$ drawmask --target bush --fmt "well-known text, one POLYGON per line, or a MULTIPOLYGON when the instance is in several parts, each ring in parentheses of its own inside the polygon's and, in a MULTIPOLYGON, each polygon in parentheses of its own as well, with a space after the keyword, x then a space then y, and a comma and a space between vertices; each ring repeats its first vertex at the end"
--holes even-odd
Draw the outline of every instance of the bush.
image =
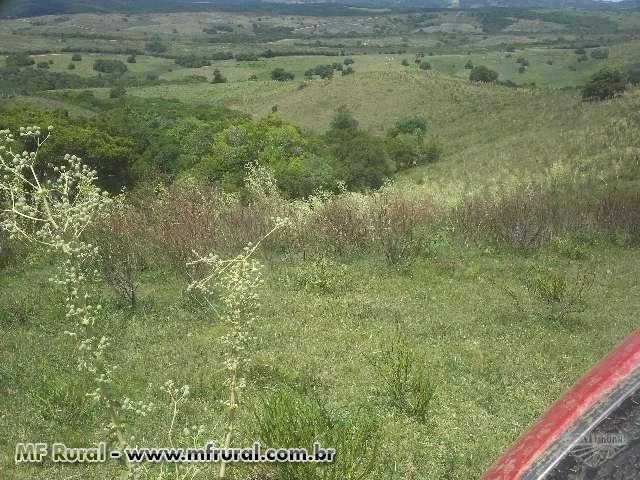
POLYGON ((111 89, 109 93, 110 98, 118 98, 122 97, 126 94, 126 90, 124 87, 120 86, 116 86, 111 89))
POLYGON ((355 72, 353 68, 350 66, 342 70, 342 75, 344 76, 353 74, 355 72))
POLYGON ((94 61, 93 70, 103 73, 112 74, 118 76, 120 76, 129 70, 126 64, 118 60, 106 59, 99 59, 94 61))
POLYGON ((226 83, 227 81, 226 77, 224 77, 218 69, 215 69, 213 73, 212 83, 216 84, 219 83, 226 83))
POLYGON ((186 68, 199 68, 205 66, 210 66, 211 62, 207 58, 199 56, 192 54, 188 55, 180 56, 175 59, 176 64, 186 68))
POLYGON ((584 55, 586 52, 584 48, 579 48, 575 50, 575 53, 578 55, 584 55))
POLYGON ((342 105, 336 112, 330 124, 330 128, 338 130, 354 129, 358 129, 358 123, 351 112, 346 105, 342 105))
POLYGON ((6 67, 13 67, 18 68, 23 67, 30 66, 35 64, 35 60, 27 54, 21 53, 17 53, 6 56, 6 67))
POLYGON ((422 70, 431 70, 432 67, 430 63, 429 62, 421 61, 419 65, 419 68, 422 70))
POLYGON ((406 59, 404 59, 401 61, 401 65, 404 66, 408 66, 410 65, 408 60, 406 59))
POLYGON ((72 62, 68 64, 67 68, 68 70, 72 70, 76 69, 76 65, 72 62))
POLYGON ((399 412, 403 413, 421 423, 426 423, 428 419, 429 409, 435 390, 435 386, 430 380, 428 369, 424 366, 424 362, 416 359, 407 342, 404 338, 400 338, 395 344, 390 351, 385 352, 384 359, 375 365, 383 381, 384 387, 383 394, 388 400, 391 406, 399 412))
POLYGON ((37 68, 42 69, 48 69, 50 68, 50 64, 46 61, 42 61, 37 63, 37 68))
MULTIPOLYGON (((266 445, 276 445, 284 447, 303 447, 311 451, 314 442, 318 442, 324 447, 335 448, 336 453, 335 462, 320 465, 311 463, 281 463, 274 467, 278 480, 332 480, 378 478, 375 472, 380 466, 380 441, 379 426, 374 416, 364 410, 353 412, 343 409, 338 412, 330 411, 320 403, 315 395, 300 393, 286 386, 279 385, 274 392, 263 396, 255 413, 259 431, 259 440, 266 445)), ((264 478, 273 478, 267 474, 264 478)))
POLYGON ((526 67, 521 65, 518 69, 518 73, 520 73, 521 74, 526 72, 526 67))
POLYGON ((253 74, 249 76, 248 80, 251 81, 257 81, 258 79, 257 75, 253 74))
POLYGON ((603 100, 612 98, 621 94, 625 91, 628 78, 626 73, 616 68, 604 68, 593 75, 585 86, 582 91, 582 96, 583 100, 603 100))
POLYGON ((469 59, 464 66, 465 69, 473 69, 474 66, 471 60, 469 59))
POLYGON ((167 47, 163 43, 158 40, 154 40, 145 44, 145 50, 146 50, 152 53, 158 54, 163 53, 167 51, 167 47))
POLYGON ((77 53, 74 53, 72 57, 72 61, 77 62, 78 62, 82 61, 82 57, 81 54, 77 53))
POLYGON ((608 48, 604 48, 600 49, 595 49, 590 52, 590 54, 591 58, 596 59, 607 59, 609 56, 609 52, 608 48))
POLYGON ((577 61, 580 62, 578 63, 588 61, 588 58, 586 54, 584 54, 577 57, 577 61))
POLYGON ((127 57, 126 62, 132 64, 137 62, 136 57, 135 55, 131 55, 127 57))
POLYGON ((427 127, 426 120, 422 115, 417 115, 413 116, 403 117, 396 121, 395 125, 391 131, 390 130, 390 135, 393 136, 400 134, 413 134, 418 133, 422 134, 426 132, 427 127))
POLYGON ((634 85, 639 85, 640 83, 640 64, 636 64, 629 67, 628 66, 627 74, 630 83, 634 85))
POLYGON ((474 82, 487 82, 491 83, 496 81, 498 78, 498 73, 495 71, 490 69, 485 66, 477 66, 472 69, 470 74, 469 79, 474 82))
POLYGON ((285 71, 284 69, 279 67, 279 68, 274 69, 271 73, 271 78, 276 81, 284 81, 293 80, 295 76, 293 73, 285 71))
POLYGON ((349 65, 354 64, 354 60, 350 57, 348 57, 343 60, 344 65, 349 65))

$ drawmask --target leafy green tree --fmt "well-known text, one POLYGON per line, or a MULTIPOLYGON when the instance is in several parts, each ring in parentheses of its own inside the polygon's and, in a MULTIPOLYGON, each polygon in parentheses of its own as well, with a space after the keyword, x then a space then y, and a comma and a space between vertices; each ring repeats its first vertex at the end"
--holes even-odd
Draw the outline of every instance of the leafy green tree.
POLYGON ((490 69, 483 65, 479 66, 475 66, 472 70, 470 74, 469 79, 473 82, 486 82, 490 83, 495 82, 498 78, 498 73, 495 71, 490 69))
POLYGON ((473 69, 474 66, 471 60, 472 59, 469 59, 464 66, 465 69, 473 69))
POLYGON ((329 138, 332 143, 331 151, 336 160, 340 177, 343 178, 348 188, 355 190, 381 187, 386 179, 390 177, 395 171, 395 165, 388 155, 383 140, 366 132, 355 130, 334 130, 329 133, 329 138))
POLYGON ((587 83, 582 90, 582 96, 583 100, 603 100, 612 98, 621 94, 625 91, 627 83, 629 79, 627 73, 616 68, 607 67, 599 71, 592 75, 587 83))
POLYGON ((354 62, 353 58, 349 57, 346 57, 343 62, 345 66, 346 65, 350 65, 355 63, 354 62))

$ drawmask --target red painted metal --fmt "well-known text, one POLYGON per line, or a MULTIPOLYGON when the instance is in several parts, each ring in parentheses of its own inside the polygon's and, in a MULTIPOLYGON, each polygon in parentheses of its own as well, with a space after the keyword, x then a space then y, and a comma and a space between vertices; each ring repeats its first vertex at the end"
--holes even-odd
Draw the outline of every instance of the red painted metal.
POLYGON ((517 480, 527 471, 535 460, 546 451, 556 439, 617 385, 640 367, 640 329, 631 335, 603 359, 585 375, 555 403, 548 409, 546 413, 503 454, 483 476, 481 480, 517 480))

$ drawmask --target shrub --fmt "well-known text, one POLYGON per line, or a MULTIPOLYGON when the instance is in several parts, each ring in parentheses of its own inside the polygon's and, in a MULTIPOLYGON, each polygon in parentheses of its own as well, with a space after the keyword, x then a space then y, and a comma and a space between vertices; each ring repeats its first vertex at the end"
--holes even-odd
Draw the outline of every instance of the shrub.
POLYGON ((72 61, 77 62, 83 61, 82 60, 82 55, 78 53, 76 53, 72 55, 72 61))
POLYGON ((577 62, 581 63, 582 62, 588 61, 588 58, 586 54, 584 54, 577 57, 577 62))
POLYGON ((253 74, 251 74, 248 79, 250 81, 257 81, 258 79, 257 75, 253 74))
POLYGON ((163 43, 158 40, 154 40, 145 44, 145 50, 146 50, 152 53, 158 54, 163 53, 167 51, 167 47, 163 43))
POLYGON ((421 115, 415 115, 413 116, 403 117, 397 120, 393 128, 390 132, 390 135, 394 136, 402 133, 404 134, 425 133, 427 128, 426 119, 421 115))
POLYGON ((473 82, 487 82, 491 83, 496 81, 498 78, 498 74, 497 72, 486 67, 481 65, 473 68, 470 74, 469 79, 473 82))
POLYGON ((406 59, 404 59, 401 61, 401 65, 404 66, 408 66, 410 65, 408 60, 406 59))
POLYGON ((354 60, 350 57, 348 57, 343 60, 344 65, 349 65, 354 64, 354 60))
POLYGON ((430 63, 429 62, 421 61, 419 65, 419 68, 422 70, 431 70, 432 67, 430 63))
POLYGON ((103 73, 112 74, 118 76, 120 76, 129 70, 126 64, 118 60, 106 59, 98 59, 94 61, 93 70, 103 73))
POLYGON ((521 65, 518 69, 518 73, 520 73, 521 74, 526 72, 526 67, 521 65))
POLYGON ((554 65, 552 64, 554 63, 552 59, 548 59, 546 62, 546 64, 550 65, 554 65))
POLYGON ((272 70, 271 74, 271 78, 276 81, 284 81, 293 80, 295 76, 293 73, 285 71, 283 68, 279 67, 272 70))
POLYGON ((111 89, 109 93, 109 97, 114 99, 117 98, 123 97, 126 93, 126 89, 122 86, 116 86, 111 89))
POLYGON ((629 67, 628 66, 627 74, 630 83, 634 85, 639 85, 640 83, 640 64, 636 64, 629 67))
POLYGON ((179 56, 174 60, 176 64, 186 68, 198 68, 211 65, 211 61, 207 58, 192 54, 189 55, 179 56))
POLYGON ((608 48, 604 48, 600 49, 595 49, 590 52, 590 54, 591 58, 596 59, 605 59, 609 57, 609 52, 608 48))
POLYGON ((35 60, 27 54, 21 53, 14 53, 6 57, 6 66, 9 67, 18 67, 16 68, 30 66, 35 64, 35 60))
POLYGON ((216 84, 219 83, 226 83, 227 81, 226 77, 224 77, 218 69, 215 69, 213 73, 212 83, 216 84))
POLYGON ((76 68, 75 64, 71 62, 71 63, 68 64, 67 68, 68 70, 72 70, 76 69, 76 68))
POLYGON ((339 107, 330 123, 330 128, 340 130, 353 129, 357 129, 358 123, 351 112, 346 105, 341 105, 343 106, 339 107))
POLYGON ((621 94, 625 91, 628 78, 626 73, 616 68, 605 68, 593 74, 582 90, 582 96, 583 100, 603 100, 612 98, 621 94))
POLYGON ((132 64, 137 62, 136 57, 135 55, 131 55, 127 57, 126 62, 132 64))
POLYGON ((353 68, 349 66, 342 70, 342 75, 344 76, 353 74, 355 72, 353 68))
POLYGON ((537 271, 530 271, 526 273, 522 281, 524 286, 524 296, 509 287, 505 287, 505 291, 523 313, 533 315, 541 320, 555 322, 564 322, 572 314, 583 312, 586 308, 586 302, 595 279, 595 275, 577 273, 573 276, 566 272, 559 272, 548 269, 541 269, 537 271))
POLYGON ((41 61, 37 63, 37 68, 40 69, 48 69, 50 68, 50 64, 46 61, 41 61))
POLYGON ((435 392, 435 387, 431 380, 427 369, 423 362, 416 358, 403 335, 397 339, 391 349, 385 352, 383 360, 374 364, 383 382, 384 387, 383 394, 388 400, 391 406, 397 411, 403 413, 421 423, 426 423, 429 415, 429 408, 435 392))
POLYGON ((339 413, 329 410, 315 397, 298 392, 288 387, 280 387, 273 393, 263 396, 255 411, 255 415, 259 430, 259 439, 263 444, 287 447, 303 447, 311 451, 313 443, 317 442, 326 447, 335 448, 336 453, 335 462, 320 465, 309 463, 282 463, 274 467, 278 480, 332 480, 377 478, 375 471, 380 465, 380 443, 379 426, 373 415, 364 410, 353 412, 342 408, 339 413))
POLYGON ((465 69, 473 69, 474 66, 471 60, 469 59, 464 66, 465 69))

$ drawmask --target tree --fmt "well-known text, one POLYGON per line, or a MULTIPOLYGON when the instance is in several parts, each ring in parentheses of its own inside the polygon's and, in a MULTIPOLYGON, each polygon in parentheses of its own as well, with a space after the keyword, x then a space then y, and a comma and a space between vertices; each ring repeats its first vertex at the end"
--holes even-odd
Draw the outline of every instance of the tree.
POLYGON ((354 63, 354 60, 350 57, 348 57, 343 60, 344 65, 350 65, 354 63))
POLYGON ((466 63, 464 67, 466 69, 473 69, 474 66, 470 58, 466 63))
POLYGON ((37 63, 37 68, 42 69, 49 69, 50 65, 47 61, 42 61, 37 63))
POLYGON ((406 59, 404 59, 401 61, 401 65, 404 66, 409 66, 409 61, 406 59))
POLYGON ((332 152, 337 162, 337 167, 341 172, 341 177, 345 179, 346 186, 351 189, 378 188, 382 186, 385 180, 395 172, 395 166, 386 151, 382 140, 366 132, 354 130, 343 130, 331 135, 329 139, 333 144, 332 152))
POLYGON ((74 53, 72 57, 72 61, 77 62, 82 61, 82 58, 81 54, 77 53, 74 53))
POLYGON ((495 71, 490 69, 483 65, 473 68, 470 74, 469 79, 474 82, 488 82, 490 83, 495 82, 498 78, 498 73, 495 71))
POLYGON ((278 67, 271 72, 271 77, 273 80, 280 81, 284 81, 293 80, 295 76, 293 73, 285 71, 283 68, 278 67))
POLYGON ((68 64, 67 69, 72 70, 74 70, 76 67, 74 63, 72 62, 68 64))
POLYGON ((133 55, 128 56, 126 60, 127 62, 128 63, 132 64, 137 62, 136 57, 136 56, 132 54, 133 55))
POLYGON ((608 67, 600 70, 591 76, 588 82, 584 87, 582 91, 582 96, 583 100, 603 100, 612 98, 621 94, 625 91, 627 82, 629 79, 627 73, 615 68, 608 67))
POLYGON ((352 129, 354 130, 358 128, 358 122, 353 116, 351 112, 346 105, 343 105, 338 108, 330 124, 330 128, 334 130, 345 130, 352 129))
POLYGON ((347 75, 350 75, 354 73, 355 72, 353 68, 350 66, 349 66, 341 71, 343 76, 347 75))
POLYGON ((422 70, 431 70, 431 65, 429 62, 421 61, 419 65, 419 68, 422 70))

